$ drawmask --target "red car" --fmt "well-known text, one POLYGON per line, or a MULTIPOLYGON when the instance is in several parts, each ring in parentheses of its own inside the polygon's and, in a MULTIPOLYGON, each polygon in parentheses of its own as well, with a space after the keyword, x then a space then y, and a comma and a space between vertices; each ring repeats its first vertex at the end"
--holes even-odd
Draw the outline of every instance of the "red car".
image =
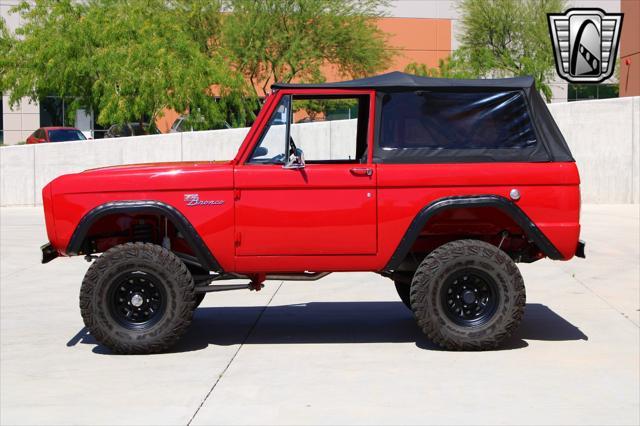
POLYGON ((80 130, 72 127, 41 127, 35 131, 27 138, 26 143, 29 144, 45 143, 50 142, 55 142, 78 141, 87 139, 80 130))
POLYGON ((276 84, 234 160, 129 165, 89 170, 57 178, 43 189, 44 211, 49 242, 42 247, 44 263, 58 256, 83 255, 91 264, 80 289, 80 308, 85 324, 97 340, 119 354, 161 352, 175 343, 190 325, 193 311, 207 293, 241 288, 259 290, 264 280, 316 280, 333 271, 373 271, 393 280, 400 297, 429 338, 446 349, 495 349, 520 323, 525 307, 525 287, 516 263, 531 263, 546 257, 561 261, 584 255, 584 243, 579 241, 580 191, 578 170, 566 143, 530 77, 492 80, 445 80, 395 73, 347 82, 309 85, 276 84), (220 285, 222 280, 248 278, 248 285, 220 285))

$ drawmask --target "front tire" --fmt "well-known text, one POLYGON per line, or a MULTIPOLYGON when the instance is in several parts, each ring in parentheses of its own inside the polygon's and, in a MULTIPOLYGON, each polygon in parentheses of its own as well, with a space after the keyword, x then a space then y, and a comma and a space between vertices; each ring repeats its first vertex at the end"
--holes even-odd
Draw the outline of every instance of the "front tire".
POLYGON ((162 352, 174 345, 185 332, 190 324, 196 301, 193 278, 183 262, 171 252, 157 245, 137 242, 115 246, 107 251, 94 262, 86 273, 80 292, 80 308, 85 325, 95 339, 116 353, 127 354, 145 354, 162 352))
POLYGON ((523 315, 526 299, 523 279, 516 265, 508 255, 493 245, 478 240, 459 240, 442 245, 425 258, 415 273, 411 286, 411 305, 419 327, 433 342, 448 350, 480 350, 493 349, 510 336, 520 323, 523 315))

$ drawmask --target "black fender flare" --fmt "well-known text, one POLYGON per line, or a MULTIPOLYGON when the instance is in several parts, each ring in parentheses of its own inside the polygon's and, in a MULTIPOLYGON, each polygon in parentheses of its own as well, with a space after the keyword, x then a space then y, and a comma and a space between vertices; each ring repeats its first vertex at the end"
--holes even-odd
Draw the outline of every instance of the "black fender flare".
POLYGON ((563 258, 560 252, 525 213, 513 202, 503 197, 495 195, 478 195, 476 196, 459 196, 442 198, 434 201, 421 209, 409 226, 395 251, 383 271, 394 271, 406 257, 424 227, 433 216, 445 210, 457 208, 494 207, 499 209, 513 219, 516 224, 522 228, 527 238, 534 242, 545 255, 554 260, 559 260, 563 258))
POLYGON ((108 215, 117 214, 128 214, 132 213, 141 214, 154 214, 166 216, 176 227, 192 250, 202 267, 208 270, 222 272, 222 268, 192 225, 175 207, 159 201, 151 200, 133 200, 131 201, 123 201, 109 202, 95 207, 83 216, 76 227, 68 244, 66 252, 70 255, 77 255, 82 249, 82 244, 91 226, 99 219, 108 215))

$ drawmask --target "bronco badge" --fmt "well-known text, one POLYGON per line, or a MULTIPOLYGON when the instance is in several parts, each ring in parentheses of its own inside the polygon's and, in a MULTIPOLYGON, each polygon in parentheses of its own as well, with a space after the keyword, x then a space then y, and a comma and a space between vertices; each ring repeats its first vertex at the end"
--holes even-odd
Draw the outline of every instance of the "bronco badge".
POLYGON ((220 205, 224 204, 224 200, 200 200, 199 194, 184 194, 184 200, 187 204, 187 206, 194 206, 215 205, 220 205))

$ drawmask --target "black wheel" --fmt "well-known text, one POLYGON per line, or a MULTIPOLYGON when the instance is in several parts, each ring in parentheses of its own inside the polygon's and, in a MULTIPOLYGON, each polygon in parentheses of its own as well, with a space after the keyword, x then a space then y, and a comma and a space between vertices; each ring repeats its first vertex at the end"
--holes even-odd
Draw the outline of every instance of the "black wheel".
POLYGON ((395 287, 398 294, 401 300, 405 306, 409 309, 411 309, 410 294, 411 282, 402 280, 394 280, 395 287))
POLYGON ((493 245, 478 240, 459 240, 442 245, 425 258, 417 270, 412 281, 410 295, 412 309, 419 326, 430 339, 442 347, 452 350, 482 350, 495 348, 517 328, 523 316, 526 299, 523 279, 516 265, 508 255, 493 245))
POLYGON ((80 308, 84 323, 96 340, 116 353, 131 354, 156 353, 165 350, 174 344, 184 333, 190 324, 196 301, 192 276, 182 261, 169 251, 159 246, 147 243, 128 243, 111 248, 94 262, 85 275, 80 292, 80 308))

